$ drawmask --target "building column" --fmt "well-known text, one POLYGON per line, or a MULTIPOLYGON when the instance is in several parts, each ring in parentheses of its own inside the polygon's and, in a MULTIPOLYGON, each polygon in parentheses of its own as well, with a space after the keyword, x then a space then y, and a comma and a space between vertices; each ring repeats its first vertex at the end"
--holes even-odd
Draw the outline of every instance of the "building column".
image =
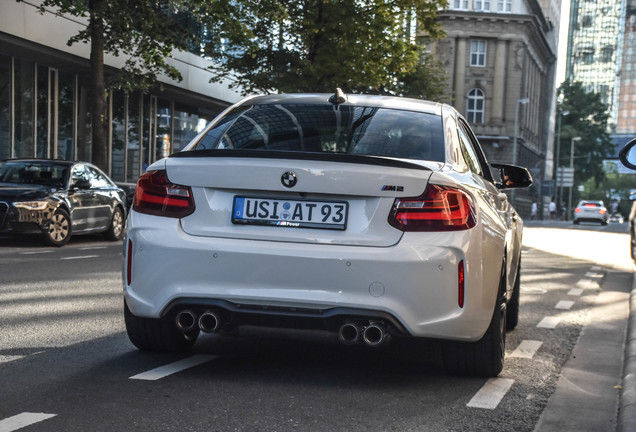
POLYGON ((465 83, 466 61, 466 39, 459 36, 456 40, 456 50, 455 69, 454 74, 455 78, 454 87, 455 93, 454 102, 454 106, 460 113, 465 114, 465 83))
POLYGON ((505 83, 506 77, 505 68, 507 56, 506 54, 507 48, 507 42, 504 40, 498 40, 497 43, 495 57, 495 63, 493 89, 492 118, 493 123, 503 123, 505 83))

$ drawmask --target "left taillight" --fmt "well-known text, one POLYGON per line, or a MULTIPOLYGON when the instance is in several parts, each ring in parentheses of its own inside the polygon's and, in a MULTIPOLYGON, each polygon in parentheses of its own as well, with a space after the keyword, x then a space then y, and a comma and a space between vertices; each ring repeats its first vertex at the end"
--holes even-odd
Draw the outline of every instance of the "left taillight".
POLYGON ((133 210, 142 213, 166 217, 181 218, 191 214, 195 211, 195 206, 190 187, 171 183, 165 170, 158 170, 145 173, 139 177, 135 191, 133 203, 133 210))
POLYGON ((417 197, 403 198, 396 198, 388 220, 390 225, 402 231, 452 231, 470 229, 476 225, 472 200, 465 192, 453 187, 429 184, 423 194, 417 197))

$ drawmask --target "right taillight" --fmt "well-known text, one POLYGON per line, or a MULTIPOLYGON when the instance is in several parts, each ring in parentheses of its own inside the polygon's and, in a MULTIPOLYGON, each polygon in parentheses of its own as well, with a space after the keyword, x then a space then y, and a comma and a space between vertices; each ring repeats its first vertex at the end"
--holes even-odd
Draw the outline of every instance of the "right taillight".
POLYGON ((423 194, 417 197, 401 198, 396 198, 388 220, 390 225, 402 231, 452 231, 470 229, 476 225, 472 201, 466 193, 458 189, 452 187, 429 184, 423 194))
POLYGON ((174 184, 169 181, 165 170, 158 170, 145 173, 139 177, 135 191, 133 203, 133 210, 142 213, 160 216, 179 218, 187 216, 193 213, 195 209, 194 201, 192 195, 191 189, 186 186, 174 184))

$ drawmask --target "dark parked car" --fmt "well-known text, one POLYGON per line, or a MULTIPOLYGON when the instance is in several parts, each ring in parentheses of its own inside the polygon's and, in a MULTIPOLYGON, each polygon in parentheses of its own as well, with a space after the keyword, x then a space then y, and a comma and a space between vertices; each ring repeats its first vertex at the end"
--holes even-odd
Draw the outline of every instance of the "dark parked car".
POLYGON ((101 232, 112 241, 122 240, 127 210, 125 193, 98 168, 88 163, 45 159, 11 159, 0 162, 0 232, 23 233, 40 233, 46 243, 55 246, 61 246, 68 242, 72 235, 101 232))

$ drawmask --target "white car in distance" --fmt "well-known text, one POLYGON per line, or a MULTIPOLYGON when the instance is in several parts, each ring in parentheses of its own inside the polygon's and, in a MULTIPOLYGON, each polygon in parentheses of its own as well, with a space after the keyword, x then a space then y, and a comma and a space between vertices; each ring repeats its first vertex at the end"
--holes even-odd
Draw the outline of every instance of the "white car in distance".
POLYGON ((527 169, 509 165, 494 165, 494 176, 477 139, 464 119, 449 105, 396 97, 348 95, 338 91, 334 94, 285 94, 247 98, 226 110, 182 151, 154 163, 139 179, 127 227, 123 275, 126 326, 129 338, 139 349, 155 351, 186 351, 202 332, 217 332, 246 325, 325 329, 346 344, 384 345, 392 337, 441 338, 445 368, 451 372, 495 377, 503 368, 506 332, 518 322, 522 221, 508 201, 503 189, 530 186, 532 179, 527 169))

